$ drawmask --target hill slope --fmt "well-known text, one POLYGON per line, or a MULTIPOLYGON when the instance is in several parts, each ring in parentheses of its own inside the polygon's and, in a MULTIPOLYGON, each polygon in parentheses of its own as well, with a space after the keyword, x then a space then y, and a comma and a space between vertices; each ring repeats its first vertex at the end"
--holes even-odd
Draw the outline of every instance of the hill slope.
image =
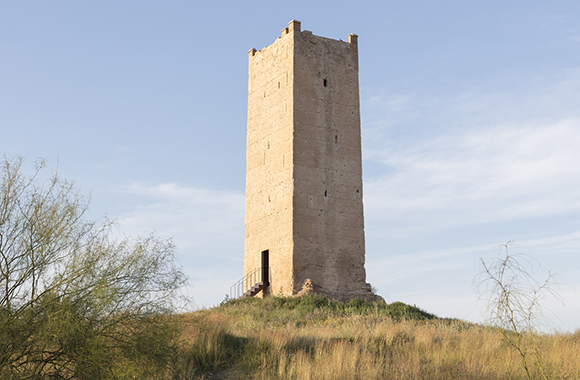
POLYGON ((373 303, 357 300, 346 303, 331 301, 315 295, 300 297, 230 300, 218 307, 179 316, 182 331, 180 353, 175 364, 175 378, 184 379, 254 379, 484 379, 527 378, 522 362, 521 348, 527 357, 528 368, 533 378, 580 378, 580 334, 523 336, 519 348, 505 344, 501 330, 449 319, 441 319, 421 309, 398 302, 387 304, 383 302, 373 303))

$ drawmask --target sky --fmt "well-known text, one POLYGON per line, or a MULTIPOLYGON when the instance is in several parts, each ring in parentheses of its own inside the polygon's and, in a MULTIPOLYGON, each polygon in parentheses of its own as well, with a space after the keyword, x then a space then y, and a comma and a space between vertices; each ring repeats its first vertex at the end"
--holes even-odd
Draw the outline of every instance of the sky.
POLYGON ((401 301, 444 317, 486 322, 485 304, 473 288, 483 260, 490 264, 501 258, 496 249, 511 240, 510 252, 529 255, 534 277, 541 281, 556 272, 561 286, 555 288, 563 303, 549 297, 541 301, 549 311, 546 330, 573 331, 580 329, 580 28, 580 3, 576 1, 300 1, 100 1, 0 1, 0 154, 8 157, 25 156, 30 164, 40 156, 49 159, 49 166, 91 196, 90 217, 116 219, 121 234, 139 236, 154 231, 160 238, 173 238, 181 264, 191 281, 186 291, 193 299, 193 308, 218 305, 243 273, 245 164, 248 50, 271 45, 290 20, 301 20, 303 29, 325 37, 346 40, 349 33, 359 34, 359 45, 367 279, 388 302, 401 301))

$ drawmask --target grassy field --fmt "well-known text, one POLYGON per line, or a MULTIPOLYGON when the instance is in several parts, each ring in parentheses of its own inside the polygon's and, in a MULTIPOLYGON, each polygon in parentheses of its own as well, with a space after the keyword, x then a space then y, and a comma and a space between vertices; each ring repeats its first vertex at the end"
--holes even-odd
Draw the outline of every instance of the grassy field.
POLYGON ((346 304, 327 300, 321 297, 309 295, 304 297, 285 298, 271 297, 263 300, 254 298, 225 302, 219 307, 178 316, 181 332, 178 353, 173 364, 173 379, 479 379, 580 379, 580 331, 573 334, 528 335, 517 336, 517 345, 506 343, 505 334, 500 329, 447 319, 440 319, 420 309, 400 303, 372 303, 356 300, 346 304), (527 373, 522 357, 526 357, 527 373))

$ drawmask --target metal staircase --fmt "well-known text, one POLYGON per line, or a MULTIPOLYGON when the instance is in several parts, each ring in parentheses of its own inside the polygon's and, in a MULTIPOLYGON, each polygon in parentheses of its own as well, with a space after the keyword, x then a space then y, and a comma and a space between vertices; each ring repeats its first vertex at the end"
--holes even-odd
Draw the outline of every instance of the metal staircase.
POLYGON ((235 299, 249 296, 253 297, 270 285, 269 278, 269 266, 262 266, 253 269, 249 272, 240 280, 230 287, 230 297, 235 299))

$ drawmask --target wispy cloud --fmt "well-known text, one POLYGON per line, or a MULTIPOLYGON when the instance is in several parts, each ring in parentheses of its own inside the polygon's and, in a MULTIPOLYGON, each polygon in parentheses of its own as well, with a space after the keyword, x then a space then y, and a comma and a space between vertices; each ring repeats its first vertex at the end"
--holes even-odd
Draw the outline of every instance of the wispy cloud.
MULTIPOLYGON (((488 264, 501 258, 495 250, 494 244, 484 244, 469 246, 453 246, 452 241, 448 248, 400 253, 381 258, 372 258, 366 267, 368 276, 388 302, 400 301, 417 305, 440 316, 460 318, 479 322, 485 319, 484 303, 479 300, 474 288, 474 280, 481 270, 480 257, 488 264)), ((564 305, 555 298, 549 297, 543 300, 543 304, 551 314, 551 323, 546 326, 547 331, 553 328, 573 331, 578 328, 577 316, 580 311, 580 302, 578 296, 580 289, 580 269, 575 265, 580 249, 580 232, 546 238, 517 241, 518 247, 513 247, 512 253, 523 253, 527 255, 532 266, 530 273, 540 282, 547 277, 549 272, 557 272, 560 285, 554 288, 564 301, 564 305)))
POLYGON ((185 186, 173 183, 166 183, 154 185, 136 184, 114 190, 134 197, 133 205, 125 207, 129 210, 117 218, 122 232, 135 236, 154 229, 158 235, 165 238, 171 237, 175 243, 186 273, 191 279, 192 287, 190 291, 196 305, 212 306, 220 301, 229 290, 230 285, 242 275, 243 263, 244 207, 244 194, 228 191, 219 191, 185 186))
POLYGON ((483 129, 471 129, 455 135, 445 134, 404 149, 387 149, 370 153, 370 157, 390 168, 387 174, 367 182, 365 200, 368 217, 374 220, 387 217, 415 224, 436 214, 438 228, 457 224, 482 223, 527 217, 537 217, 580 210, 580 149, 580 119, 570 119, 551 125, 505 125, 483 129))
POLYGON ((141 231, 154 229, 160 232, 166 232, 181 242, 181 249, 189 254, 197 255, 206 254, 210 251, 212 255, 217 255, 232 251, 235 243, 231 240, 243 238, 244 195, 229 191, 220 191, 188 187, 172 183, 167 183, 149 186, 141 184, 133 184, 123 190, 127 193, 144 197, 140 203, 136 204, 133 210, 119 218, 119 223, 129 231, 141 231))
POLYGON ((473 224, 576 212, 580 209, 580 126, 580 70, 567 70, 556 78, 537 78, 527 81, 520 77, 474 84, 439 95, 397 95, 380 92, 371 95, 365 106, 370 113, 364 133, 372 136, 365 143, 364 157, 366 162, 373 161, 382 165, 383 172, 375 175, 365 181, 365 202, 368 222, 395 219, 400 228, 406 228, 406 222, 420 228, 436 214, 438 229, 460 224, 473 224))

